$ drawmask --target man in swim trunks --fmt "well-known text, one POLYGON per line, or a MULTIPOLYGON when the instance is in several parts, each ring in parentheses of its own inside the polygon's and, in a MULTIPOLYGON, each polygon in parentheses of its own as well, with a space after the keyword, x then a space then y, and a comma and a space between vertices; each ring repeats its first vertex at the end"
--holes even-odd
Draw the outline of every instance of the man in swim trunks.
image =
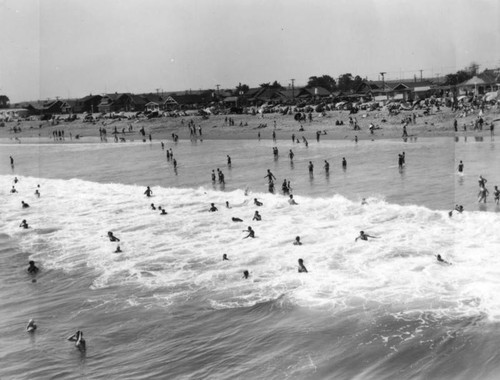
POLYGON ((151 197, 153 193, 149 186, 147 186, 147 188, 145 192, 144 193, 147 197, 151 197))

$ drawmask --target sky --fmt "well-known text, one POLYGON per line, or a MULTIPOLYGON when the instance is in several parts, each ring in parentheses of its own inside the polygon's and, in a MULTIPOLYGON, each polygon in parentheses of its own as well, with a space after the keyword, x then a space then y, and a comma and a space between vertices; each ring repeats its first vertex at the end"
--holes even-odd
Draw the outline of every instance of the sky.
POLYGON ((287 87, 293 78, 296 86, 305 85, 311 76, 329 75, 335 78, 347 72, 376 81, 384 71, 386 80, 418 77, 423 69, 423 77, 432 78, 455 72, 475 62, 480 65, 480 69, 500 67, 500 0, 185 0, 0 0, 0 93, 8 96, 12 103, 28 100, 83 97, 89 94, 120 92, 140 93, 221 88, 234 88, 240 83, 255 87, 262 83, 277 81, 287 87))

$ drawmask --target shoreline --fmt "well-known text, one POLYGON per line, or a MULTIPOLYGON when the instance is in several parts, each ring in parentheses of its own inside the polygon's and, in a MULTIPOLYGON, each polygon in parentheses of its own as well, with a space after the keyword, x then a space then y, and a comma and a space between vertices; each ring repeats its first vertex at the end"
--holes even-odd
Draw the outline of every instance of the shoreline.
MULTIPOLYGON (((349 111, 330 111, 324 116, 313 116, 313 121, 300 123, 294 120, 293 115, 265 114, 264 117, 251 115, 212 115, 207 120, 199 116, 188 116, 187 117, 127 120, 107 119, 92 123, 84 123, 81 119, 70 122, 62 121, 55 125, 37 120, 20 122, 8 122, 0 130, 0 143, 9 144, 23 143, 23 139, 38 140, 38 144, 51 143, 100 143, 99 129, 104 127, 107 131, 107 142, 115 142, 113 132, 116 128, 119 138, 123 137, 128 142, 136 142, 148 141, 151 133, 153 141, 172 141, 172 134, 178 134, 180 140, 189 140, 193 138, 207 140, 257 140, 259 132, 262 140, 272 140, 272 132, 276 132, 277 142, 290 139, 293 134, 298 138, 306 137, 310 142, 316 141, 316 131, 327 132, 320 135, 320 140, 354 140, 356 135, 361 140, 402 139, 403 127, 403 118, 413 113, 409 111, 396 115, 390 115, 382 112, 372 111, 349 115, 349 111), (350 116, 356 117, 361 130, 353 130, 348 121, 350 116), (190 136, 188 123, 191 119, 198 130, 195 137, 190 136), (54 140, 53 131, 65 131, 65 140, 54 140), (225 124, 225 117, 234 119, 235 126, 230 126, 225 124), (370 133, 368 127, 370 123, 380 128, 370 133), (21 132, 13 133, 13 126, 21 127, 21 132), (122 133, 122 129, 128 130, 131 125, 134 131, 122 133), (147 136, 142 136, 139 131, 143 127, 147 136), (336 120, 343 121, 344 125, 335 125, 336 120), (198 133, 199 127, 203 128, 201 137, 198 133), (302 124, 304 131, 298 131, 302 124)), ((472 125, 477 116, 477 112, 463 118, 447 109, 425 116, 420 112, 414 112, 417 116, 415 124, 411 123, 407 125, 408 137, 447 137, 477 135, 484 136, 491 134, 490 127, 491 123, 500 118, 500 113, 498 109, 487 110, 483 116, 485 123, 482 130, 473 130, 472 125), (458 131, 454 131, 453 123, 456 117, 458 124, 458 131)))

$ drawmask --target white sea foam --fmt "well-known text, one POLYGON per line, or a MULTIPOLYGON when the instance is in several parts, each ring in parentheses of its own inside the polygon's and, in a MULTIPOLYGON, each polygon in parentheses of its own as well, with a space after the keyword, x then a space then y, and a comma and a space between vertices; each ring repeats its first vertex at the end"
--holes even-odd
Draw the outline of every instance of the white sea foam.
POLYGON ((203 295, 209 306, 219 308, 244 306, 274 299, 285 293, 292 302, 303 306, 329 308, 376 307, 393 307, 411 314, 424 310, 446 314, 475 315, 484 313, 493 319, 500 319, 500 258, 499 213, 467 212, 449 217, 446 211, 436 211, 418 206, 399 206, 372 197, 364 207, 337 195, 330 198, 311 198, 296 196, 299 206, 290 206, 285 196, 268 194, 246 194, 241 190, 226 193, 202 188, 188 189, 153 187, 154 197, 146 199, 143 187, 114 184, 101 184, 79 180, 55 180, 20 177, 17 194, 8 193, 11 176, 0 176, 2 182, 1 231, 19 240, 22 248, 45 267, 76 273, 87 267, 94 275, 93 289, 132 284, 152 291, 159 303, 166 306, 186 298, 203 295), (113 231, 121 240, 122 253, 113 253, 117 245, 106 238, 107 231, 113 231), (379 239, 353 242, 361 229, 379 239), (303 258, 309 274, 297 273, 298 258, 303 258), (149 208, 150 203, 164 207, 169 214, 163 216, 149 208), (253 226, 257 238, 243 239, 247 226, 253 226), (439 265, 434 256, 438 253, 454 265, 439 265), (257 208, 264 219, 259 222, 251 220, 257 208), (28 231, 17 227, 26 218, 31 227, 28 231), (41 198, 34 198, 36 184, 41 184, 41 198), (212 201, 219 208, 219 212, 207 212, 212 201), (265 203, 261 208, 252 205, 255 197, 265 203), (301 236, 302 246, 292 245, 295 236, 301 236), (244 269, 251 272, 250 280, 241 279, 244 269), (32 206, 27 209, 21 209, 21 199, 32 206), (232 222, 231 217, 243 218, 243 223, 232 222), (227 253, 231 261, 222 261, 222 253, 227 253), (224 207, 228 200, 232 209, 224 207))

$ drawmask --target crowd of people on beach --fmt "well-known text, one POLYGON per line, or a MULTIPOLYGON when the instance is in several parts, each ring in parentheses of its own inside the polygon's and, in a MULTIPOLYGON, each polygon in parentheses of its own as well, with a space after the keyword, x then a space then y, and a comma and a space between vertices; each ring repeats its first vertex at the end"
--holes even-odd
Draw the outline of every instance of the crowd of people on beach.
MULTIPOLYGON (((295 199, 290 181, 284 178, 280 189, 284 195, 288 195, 288 202, 291 207, 300 205, 295 199)), ((487 180, 480 174, 478 182, 479 186, 478 203, 486 203, 489 192, 486 186, 487 180)), ((220 184, 220 190, 224 190, 225 180, 224 174, 219 167, 211 171, 211 181, 213 185, 220 184)), ((67 339, 75 342, 76 347, 82 351, 86 350, 86 343, 83 337, 83 332, 79 330, 67 339)), ((268 189, 269 193, 275 193, 277 177, 267 168, 267 172, 263 178, 267 180, 268 189)), ((202 126, 196 126, 194 120, 190 120, 187 124, 191 138, 202 138, 202 126)), ((172 148, 165 148, 165 143, 161 142, 162 151, 166 150, 166 158, 173 166, 175 172, 177 175, 177 163, 172 148)), ((37 282, 35 278, 40 270, 34 261, 30 259, 27 271, 33 278, 33 282, 37 282)), ((246 233, 243 239, 252 239, 257 238, 256 233, 251 225, 242 231, 246 233)), ((380 238, 361 231, 354 242, 380 238)), ((53 130, 53 140, 65 140, 64 130, 53 130)), ((402 138, 408 138, 407 123, 415 122, 415 114, 405 121, 402 138)), ((298 258, 298 273, 309 273, 302 258, 298 258)), ((401 170, 406 164, 405 151, 398 155, 398 166, 401 170)), ((168 215, 167 211, 161 206, 149 203, 151 210, 160 211, 160 215, 168 215)), ((32 334, 37 328, 35 321, 30 319, 25 329, 32 334)), ((360 130, 359 124, 356 117, 349 117, 349 123, 354 130, 360 130)), ((120 239, 112 231, 108 231, 107 238, 112 242, 119 243, 120 239)), ((465 210, 462 205, 456 205, 454 210, 448 212, 451 218, 454 213, 461 213, 465 210)), ((498 206, 500 199, 500 191, 496 185, 494 191, 494 201, 498 206)), ((323 168, 325 173, 328 177, 330 170, 330 163, 325 158, 323 168)), ((106 129, 99 127, 99 134, 101 141, 106 141, 106 129)), ((303 243, 300 236, 296 236, 291 244, 302 247, 303 243)), ((262 220, 262 216, 259 211, 255 210, 252 220, 258 222, 262 220)), ((482 129, 484 121, 479 116, 475 123, 475 128, 482 129)), ((23 219, 18 227, 25 229, 31 228, 27 220, 23 219)), ((148 198, 153 197, 153 192, 148 185, 143 194, 148 198)), ((309 161, 307 166, 310 177, 314 172, 314 163, 309 161)), ((219 209, 215 203, 211 203, 208 212, 216 213, 219 209)), ((263 202, 254 197, 253 205, 260 208, 264 206, 263 202)), ((347 170, 347 159, 343 156, 340 163, 343 170, 347 170)), ((19 180, 16 176, 10 193, 17 193, 16 185, 19 180)), ((461 160, 458 166, 458 173, 463 176, 464 164, 461 160)), ((326 131, 316 131, 316 139, 319 144, 321 135, 326 134, 326 131)), ((289 161, 293 162, 295 155, 292 149, 289 149, 288 155, 289 161)), ((291 137, 293 143, 301 144, 301 142, 294 132, 291 137)), ((277 142, 276 123, 272 132, 272 141, 277 142)), ((279 155, 278 146, 273 146, 273 155, 276 160, 279 155)), ((234 125, 234 119, 226 117, 224 121, 226 125, 234 125)), ((438 254, 436 258, 438 262, 452 265, 438 254)), ((244 280, 250 278, 250 271, 246 269, 242 272, 244 280)), ((226 154, 227 167, 232 168, 232 158, 226 154)), ((40 199, 40 185, 38 185, 33 194, 40 199)), ((22 199, 21 204, 22 209, 27 209, 31 206, 22 199)), ((172 139, 175 144, 179 139, 178 134, 172 133, 172 139)), ((235 222, 244 222, 241 218, 233 216, 231 220, 235 222)), ((223 253, 222 261, 229 261, 228 253, 223 253)), ((14 158, 10 156, 10 166, 14 171, 14 158)), ((116 245, 115 253, 123 252, 120 245, 116 245)), ((302 135, 302 142, 307 148, 308 144, 307 139, 302 135)), ((145 133, 143 127, 140 132, 145 139, 145 133)), ((363 198, 362 205, 368 205, 367 201, 363 198)), ((455 119, 454 126, 456 131, 458 123, 455 119)), ((115 140, 118 134, 115 126, 115 140)), ((148 138, 152 143, 152 137, 150 133, 148 138)), ((225 208, 231 208, 228 201, 225 208)), ((257 136, 260 141, 261 135, 259 131, 257 136)), ((374 125, 369 131, 373 134, 374 125)), ((356 135, 354 142, 358 141, 356 135)), ((129 132, 133 129, 130 125, 129 132)), ((244 195, 249 195, 247 190, 244 195)), ((493 122, 491 128, 493 132, 493 122)), ((121 132, 125 134, 125 129, 121 132)))

